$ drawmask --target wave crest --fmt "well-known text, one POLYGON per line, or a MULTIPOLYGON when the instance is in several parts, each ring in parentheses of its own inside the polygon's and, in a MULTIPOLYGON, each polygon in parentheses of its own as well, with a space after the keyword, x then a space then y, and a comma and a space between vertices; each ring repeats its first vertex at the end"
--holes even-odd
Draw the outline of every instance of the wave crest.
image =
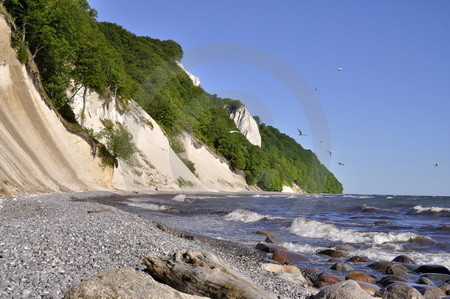
POLYGON ((133 202, 132 203, 128 203, 127 205, 132 207, 136 207, 149 210, 158 211, 164 211, 169 209, 169 208, 163 205, 158 205, 149 203, 145 203, 133 202))
POLYGON ((237 209, 230 213, 225 216, 225 220, 232 221, 237 221, 247 223, 254 222, 258 221, 262 219, 276 219, 276 217, 274 217, 266 215, 262 215, 255 212, 250 211, 243 209, 237 209))
POLYGON ((415 206, 414 205, 413 210, 417 213, 439 214, 447 215, 450 216, 450 208, 436 207, 426 207, 419 205, 415 206))

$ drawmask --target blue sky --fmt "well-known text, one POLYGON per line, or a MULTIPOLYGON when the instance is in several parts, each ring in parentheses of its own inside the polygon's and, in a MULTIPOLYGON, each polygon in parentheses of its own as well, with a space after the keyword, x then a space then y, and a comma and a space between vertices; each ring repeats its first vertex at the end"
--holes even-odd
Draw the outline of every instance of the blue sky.
POLYGON ((260 115, 265 123, 273 125, 293 137, 306 148, 312 149, 343 184, 345 193, 386 194, 450 195, 450 30, 450 1, 444 0, 351 0, 229 1, 198 0, 188 1, 146 1, 90 0, 91 5, 99 11, 99 20, 114 22, 135 33, 161 39, 171 39, 179 43, 185 51, 183 62, 191 72, 200 78, 203 88, 208 92, 240 99, 247 105, 253 114, 260 115), (296 71, 300 94, 295 94, 286 80, 277 75, 277 68, 296 71), (228 50, 248 48, 240 59, 232 59, 228 50), (202 60, 197 56, 209 47, 218 50, 202 60), (297 136, 297 127, 310 134, 306 137, 297 136), (279 62, 271 68, 264 56, 279 62), (331 150, 334 156, 328 157, 324 150, 331 150), (325 143, 318 143, 327 136, 325 143), (314 107, 305 107, 314 102, 314 107))

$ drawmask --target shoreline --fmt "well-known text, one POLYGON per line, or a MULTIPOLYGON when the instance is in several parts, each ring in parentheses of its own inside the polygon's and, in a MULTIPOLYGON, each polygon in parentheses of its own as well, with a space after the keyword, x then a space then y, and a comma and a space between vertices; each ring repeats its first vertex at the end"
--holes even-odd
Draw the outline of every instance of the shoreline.
POLYGON ((135 194, 100 192, 67 193, 26 196, 4 201, 0 210, 0 219, 2 223, 2 236, 0 240, 0 297, 48 297, 62 298, 67 291, 82 280, 104 270, 116 268, 130 267, 140 270, 146 269, 141 259, 148 254, 166 258, 177 252, 195 251, 199 252, 210 251, 228 265, 244 275, 261 288, 290 298, 304 298, 317 292, 314 288, 305 288, 277 278, 272 273, 263 271, 260 266, 261 262, 270 262, 265 254, 255 249, 251 249, 237 243, 184 232, 180 230, 169 228, 111 206, 94 202, 99 199, 111 201, 137 196, 135 194), (88 213, 88 211, 106 209, 111 210, 103 213, 88 213))

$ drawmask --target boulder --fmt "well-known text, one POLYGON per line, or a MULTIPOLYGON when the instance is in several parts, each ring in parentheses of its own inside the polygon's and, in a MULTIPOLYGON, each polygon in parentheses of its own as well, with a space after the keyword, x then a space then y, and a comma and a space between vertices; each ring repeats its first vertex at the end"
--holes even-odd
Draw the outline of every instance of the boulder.
POLYGON ((322 273, 317 276, 317 278, 312 282, 315 288, 321 288, 325 286, 337 283, 342 281, 342 279, 338 277, 328 273, 322 273))
POLYGON ((391 261, 394 262, 404 263, 417 265, 415 261, 411 258, 407 256, 403 255, 399 255, 401 256, 398 256, 391 261))
POLYGON ((413 299, 423 299, 423 298, 420 292, 413 287, 405 283, 397 282, 398 283, 393 283, 378 291, 375 295, 375 296, 380 297, 384 299, 406 299, 404 298, 413 299))
POLYGON ((150 275, 143 272, 137 271, 132 268, 123 268, 119 269, 113 269, 100 272, 92 277, 86 279, 68 291, 65 296, 64 299, 87 298, 152 298, 156 299, 163 298, 205 298, 182 293, 164 284, 155 281, 150 275))
POLYGON ((305 287, 309 285, 308 282, 302 274, 286 273, 280 273, 276 276, 279 278, 290 282, 294 284, 300 285, 305 287))
POLYGON ((284 265, 268 263, 265 263, 261 265, 261 268, 266 271, 276 273, 284 273, 301 274, 300 270, 298 267, 291 265, 284 265))
POLYGON ((392 283, 401 282, 408 282, 408 281, 400 277, 393 275, 388 275, 390 276, 386 276, 379 280, 377 283, 385 287, 390 284, 392 283))
POLYGON ((376 292, 378 292, 380 289, 380 287, 374 284, 369 283, 361 281, 356 281, 361 288, 366 291, 369 295, 374 296, 376 292))
POLYGON ((273 253, 280 250, 286 250, 288 249, 282 246, 266 243, 257 243, 256 247, 255 248, 262 251, 269 253, 273 253))
POLYGON ((386 273, 386 274, 402 276, 403 275, 407 275, 408 273, 409 272, 405 271, 402 269, 393 265, 394 266, 388 266, 385 271, 386 273))
POLYGON ((279 262, 291 264, 304 261, 309 261, 309 259, 305 256, 299 253, 291 251, 279 250, 274 253, 272 257, 273 260, 279 262))
POLYGON ((421 273, 434 273, 445 274, 450 275, 450 270, 444 266, 440 265, 428 264, 426 265, 422 265, 418 267, 415 271, 421 273))
POLYGON ((374 270, 377 270, 385 272, 386 271, 388 267, 395 267, 402 270, 406 272, 408 272, 408 268, 400 264, 396 264, 391 262, 383 261, 379 262, 376 262, 369 265, 367 266, 370 268, 374 270))
POLYGON ((365 258, 360 256, 356 256, 352 257, 347 260, 348 262, 359 263, 363 263, 368 262, 368 259, 365 258))
POLYGON ((413 284, 412 286, 418 290, 425 298, 434 299, 439 299, 442 295, 442 297, 446 295, 445 292, 440 289, 436 287, 427 285, 413 284))
POLYGON ((417 281, 418 284, 422 284, 431 286, 435 286, 435 284, 429 279, 425 277, 420 277, 417 281))
POLYGON ((346 280, 350 280, 361 281, 373 284, 377 283, 376 282, 376 280, 370 276, 365 274, 350 274, 345 277, 346 280))
POLYGON ((450 281, 450 275, 445 274, 431 273, 427 273, 420 276, 425 277, 431 280, 439 281, 443 281, 445 282, 450 281))
POLYGON ((331 258, 327 260, 327 262, 336 263, 342 262, 340 261, 342 260, 335 258, 331 258))
POLYGON ((349 265, 346 264, 341 262, 338 262, 331 266, 331 269, 338 271, 351 271, 355 269, 349 265))
POLYGON ((324 255, 331 256, 329 257, 336 258, 341 258, 345 257, 345 254, 340 251, 332 249, 326 249, 318 252, 319 254, 324 255))
POLYGON ((349 280, 332 285, 321 291, 312 298, 317 299, 344 299, 342 298, 349 299, 373 299, 373 297, 371 296, 359 286, 357 282, 349 280))
POLYGON ((280 239, 276 237, 276 236, 272 234, 270 234, 266 235, 266 237, 265 242, 267 243, 280 244, 285 243, 280 239))
POLYGON ((256 286, 250 281, 239 273, 233 270, 219 259, 213 254, 209 252, 200 253, 188 251, 184 253, 176 253, 173 257, 164 259, 159 258, 149 255, 144 258, 144 262, 150 274, 158 281, 165 283, 178 290, 189 294, 205 296, 216 298, 278 298, 275 294, 261 289, 256 286))

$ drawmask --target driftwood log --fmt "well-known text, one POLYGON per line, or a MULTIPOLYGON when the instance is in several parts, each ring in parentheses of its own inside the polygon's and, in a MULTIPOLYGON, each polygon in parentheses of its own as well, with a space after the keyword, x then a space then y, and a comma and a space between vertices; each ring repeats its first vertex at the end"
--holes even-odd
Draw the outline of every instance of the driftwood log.
POLYGON ((194 295, 206 296, 212 298, 277 298, 277 295, 261 289, 257 287, 251 282, 240 274, 232 270, 214 255, 209 252, 200 253, 192 252, 176 253, 172 258, 162 259, 149 255, 144 258, 144 262, 149 272, 155 280, 162 282, 182 292, 194 295))

